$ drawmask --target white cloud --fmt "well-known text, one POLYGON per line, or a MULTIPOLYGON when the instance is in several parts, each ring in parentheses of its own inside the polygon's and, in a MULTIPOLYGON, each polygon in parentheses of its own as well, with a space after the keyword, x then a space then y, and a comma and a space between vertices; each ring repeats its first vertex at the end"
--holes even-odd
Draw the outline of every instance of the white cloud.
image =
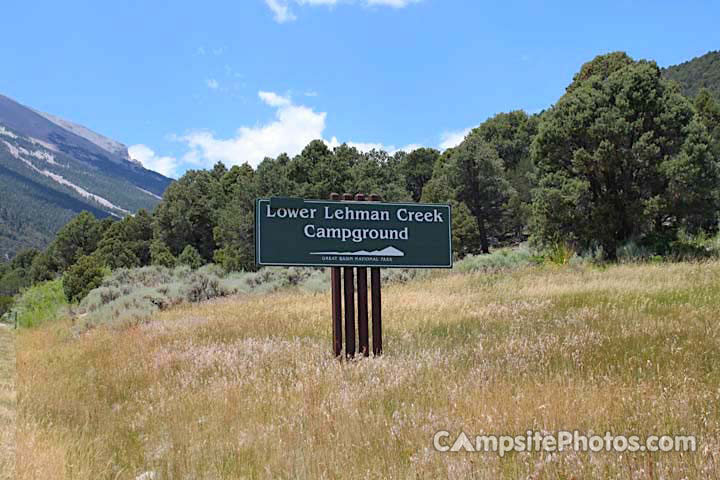
POLYGON ((398 150, 404 151, 407 153, 409 153, 413 151, 421 148, 425 148, 423 145, 419 144, 410 144, 398 150))
POLYGON ((302 6, 334 6, 340 3, 356 4, 360 4, 367 7, 372 7, 376 6, 383 7, 389 7, 398 9, 403 8, 411 4, 419 2, 423 0, 265 0, 265 2, 274 14, 275 20, 279 23, 284 23, 296 20, 297 18, 291 9, 290 4, 294 4, 302 6))
POLYGON ((284 23, 296 20, 296 16, 291 12, 289 7, 285 0, 265 0, 265 2, 274 14, 275 21, 279 23, 284 23))
POLYGON ((291 100, 287 97, 283 97, 273 92, 260 91, 258 94, 261 100, 270 106, 275 107, 283 107, 291 105, 291 100))
POLYGON ((166 176, 175 177, 177 173, 178 160, 173 157, 167 156, 157 156, 154 151, 145 145, 141 144, 137 144, 129 147, 128 150, 130 157, 140 162, 146 168, 160 173, 166 176))
POLYGON ((274 120, 267 124, 253 127, 240 127, 234 137, 226 139, 218 138, 210 131, 195 131, 178 138, 190 147, 190 152, 182 158, 187 162, 206 167, 220 161, 228 165, 237 165, 247 162, 256 167, 266 157, 275 157, 282 153, 297 154, 312 140, 321 138, 325 127, 326 113, 314 111, 308 107, 293 104, 289 98, 283 97, 273 92, 261 92, 257 94, 263 102, 277 109, 274 120))
POLYGON ((453 131, 442 133, 441 138, 440 149, 444 150, 455 147, 461 143, 467 135, 472 129, 472 127, 457 131, 453 131))
POLYGON ((217 80, 213 79, 209 79, 205 81, 208 88, 215 90, 219 88, 219 83, 217 80))
MULTIPOLYGON (((183 161, 201 167, 209 167, 219 161, 229 165, 238 165, 246 162, 255 167, 266 157, 276 157, 282 153, 293 156, 301 152, 312 140, 321 139, 332 149, 342 144, 335 136, 328 140, 323 136, 326 126, 327 113, 314 111, 311 107, 294 104, 291 99, 268 91, 259 91, 258 96, 265 104, 276 109, 275 118, 267 124, 250 127, 241 126, 231 138, 219 138, 212 132, 205 130, 198 130, 175 138, 189 146, 189 152, 183 156, 183 161)), ((387 146, 380 143, 347 141, 347 144, 365 152, 374 149, 383 150, 391 154, 400 150, 411 151, 420 146, 412 144, 399 149, 393 146, 387 146)))
MULTIPOLYGON (((410 144, 404 147, 398 148, 393 145, 386 145, 381 143, 363 142, 357 142, 350 141, 345 142, 349 147, 353 147, 362 152, 369 152, 373 150, 381 150, 386 152, 391 155, 401 151, 409 153, 419 148, 423 148, 423 146, 419 144, 410 144)), ((335 137, 333 137, 329 140, 324 140, 327 145, 331 148, 335 148, 343 144, 335 137)))

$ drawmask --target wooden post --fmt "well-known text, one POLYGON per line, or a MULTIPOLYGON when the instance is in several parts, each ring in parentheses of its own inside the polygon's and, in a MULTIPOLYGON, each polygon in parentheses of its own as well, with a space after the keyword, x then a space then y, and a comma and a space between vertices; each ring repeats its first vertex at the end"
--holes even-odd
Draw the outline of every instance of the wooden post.
MULTIPOLYGON (((358 324, 359 352, 364 356, 369 356, 369 344, 368 321, 367 275, 367 267, 356 267, 357 279, 357 291, 358 313, 358 324)), ((358 194, 354 197, 356 201, 365 201, 365 194, 358 194)))
MULTIPOLYGON (((355 320, 354 316, 355 312, 354 303, 354 267, 343 267, 343 273, 345 312, 345 346, 346 356, 350 358, 354 357, 356 351, 355 332, 355 320)), ((343 200, 352 200, 353 196, 347 193, 343 195, 343 200)))
MULTIPOLYGON (((372 338, 373 354, 377 356, 381 355, 383 350, 382 339, 382 317, 381 294, 381 285, 380 268, 376 267, 371 267, 371 292, 372 314, 372 338)), ((375 193, 370 196, 370 201, 381 201, 381 197, 375 193)))
MULTIPOLYGON (((342 353, 342 310, 341 287, 341 271, 340 267, 331 267, 332 310, 332 325, 333 353, 338 358, 342 353)), ((329 198, 335 201, 340 200, 340 195, 336 193, 332 193, 329 198)))

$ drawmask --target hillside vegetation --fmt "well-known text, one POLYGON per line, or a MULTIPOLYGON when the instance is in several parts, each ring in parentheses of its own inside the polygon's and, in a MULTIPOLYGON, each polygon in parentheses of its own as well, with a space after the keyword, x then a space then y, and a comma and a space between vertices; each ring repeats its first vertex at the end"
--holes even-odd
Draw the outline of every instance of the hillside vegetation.
POLYGON ((702 89, 706 89, 712 93, 716 99, 720 100, 720 51, 712 51, 683 63, 666 68, 663 72, 663 76, 680 84, 683 94, 689 97, 695 97, 702 89))
MULTIPOLYGON (((190 170, 169 186, 154 211, 141 210, 116 222, 84 211, 65 224, 44 251, 32 250, 19 252, 11 263, 0 266, 0 295, 8 297, 33 284, 61 277, 67 301, 79 302, 113 270, 150 266, 173 267, 181 264, 194 269, 213 262, 227 272, 254 271, 254 200, 276 196, 327 199, 332 192, 380 194, 387 201, 419 201, 452 205, 453 251, 458 258, 528 241, 540 256, 560 250, 614 263, 630 248, 641 258, 702 259, 717 255, 714 243, 720 224, 720 103, 705 89, 692 100, 682 95, 653 61, 633 59, 621 51, 595 57, 581 66, 561 98, 549 110, 531 116, 521 110, 496 114, 471 131, 458 146, 441 151, 423 147, 409 152, 360 151, 344 144, 331 149, 323 140, 313 140, 298 154, 266 158, 255 168, 246 163, 229 167, 219 162, 211 170, 190 170)), ((0 300, 0 314, 7 309, 8 298, 0 300)))
POLYGON ((188 171, 168 187, 156 209, 114 220, 86 210, 68 221, 44 250, 23 250, 0 268, 0 310, 18 314, 18 377, 17 478, 119 479, 230 478, 720 478, 720 323, 720 104, 707 89, 690 99, 680 93, 655 63, 614 51, 583 64, 563 95, 549 110, 531 116, 522 111, 499 113, 472 130, 457 147, 441 151, 424 147, 410 152, 359 151, 345 144, 332 149, 320 139, 310 142, 298 155, 267 158, 255 168, 247 164, 188 171), (452 204, 453 250, 459 258, 452 272, 385 273, 385 357, 340 361, 331 356, 327 271, 316 269, 258 269, 254 262, 254 199, 278 195, 326 199, 332 193, 378 193, 386 200, 452 204), (698 452, 665 454, 590 454, 582 453, 495 455, 440 454, 431 449, 434 431, 519 435, 531 430, 644 435, 698 435, 698 452))
POLYGON ((297 290, 235 296, 199 304, 178 306, 155 314, 149 323, 121 329, 100 326, 78 335, 71 322, 47 324, 18 332, 18 478, 116 479, 357 478, 681 478, 720 478, 720 323, 720 262, 646 265, 531 267, 497 273, 433 273, 428 278, 390 285, 383 291, 385 356, 339 362, 330 352, 330 296, 297 290), (621 434, 697 434, 698 452, 652 454, 572 453, 506 455, 434 452, 431 442, 435 431, 520 435, 531 429, 553 432, 559 429, 621 434))
POLYGON ((141 164, 131 160, 126 147, 80 126, 47 114, 39 113, 0 94, 0 222, 0 261, 6 261, 25 248, 43 248, 48 245, 57 231, 74 216, 85 210, 98 217, 114 216, 118 218, 143 208, 154 208, 171 180, 155 172, 143 168, 141 164))

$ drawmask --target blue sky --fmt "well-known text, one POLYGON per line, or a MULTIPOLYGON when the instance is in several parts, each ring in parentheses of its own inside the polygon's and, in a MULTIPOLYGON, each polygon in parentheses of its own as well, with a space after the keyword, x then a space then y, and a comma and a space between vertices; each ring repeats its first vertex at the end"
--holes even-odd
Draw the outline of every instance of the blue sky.
POLYGON ((178 0, 117 1, 37 0, 3 4, 0 32, 0 92, 25 104, 73 120, 130 146, 132 154, 148 166, 176 177, 188 168, 209 167, 218 159, 230 164, 249 162, 255 166, 265 155, 275 156, 283 150, 295 155, 311 138, 323 138, 330 144, 349 142, 364 148, 379 146, 391 150, 416 146, 448 147, 462 138, 462 132, 498 112, 521 109, 531 112, 546 108, 559 98, 581 64, 602 53, 622 49, 635 58, 653 59, 665 67, 720 48, 720 4, 713 2, 640 1, 572 2, 505 1, 497 2, 438 0, 208 0, 201 2, 178 0))

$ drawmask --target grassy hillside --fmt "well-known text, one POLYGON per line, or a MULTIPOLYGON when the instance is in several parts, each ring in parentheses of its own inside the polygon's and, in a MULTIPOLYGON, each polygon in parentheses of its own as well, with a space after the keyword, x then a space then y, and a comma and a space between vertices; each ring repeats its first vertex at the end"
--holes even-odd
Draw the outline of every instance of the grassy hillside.
POLYGON ((703 88, 707 89, 714 94, 716 98, 720 100, 720 51, 713 51, 706 54, 683 63, 663 69, 663 76, 679 83, 682 91, 686 96, 693 97, 703 88))
POLYGON ((149 324, 125 328, 94 328, 80 335, 70 322, 47 324, 18 333, 18 478, 133 479, 148 472, 143 478, 309 478, 720 478, 720 322, 720 261, 701 264, 629 265, 606 267, 529 267, 509 273, 438 273, 424 279, 386 287, 384 297, 386 356, 341 363, 330 355, 329 294, 288 290, 267 294, 246 294, 199 304, 179 306, 156 314, 149 324), (697 453, 633 454, 599 453, 513 454, 500 458, 494 454, 436 453, 431 446, 435 431, 521 435, 529 429, 636 434, 698 434, 697 453))
POLYGON ((15 412, 16 408, 15 401, 15 367, 16 359, 14 347, 14 338, 13 331, 6 327, 0 325, 0 480, 9 480, 15 478, 15 412))

